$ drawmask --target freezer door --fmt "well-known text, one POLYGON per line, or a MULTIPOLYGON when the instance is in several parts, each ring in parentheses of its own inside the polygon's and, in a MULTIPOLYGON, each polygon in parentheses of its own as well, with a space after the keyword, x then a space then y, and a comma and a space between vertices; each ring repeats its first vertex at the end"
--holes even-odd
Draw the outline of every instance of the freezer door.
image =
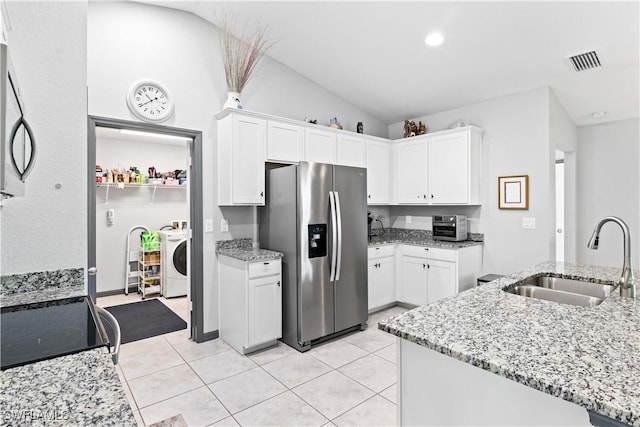
POLYGON ((303 344, 332 333, 335 329, 334 318, 334 289, 330 277, 332 247, 335 241, 333 234, 334 225, 331 220, 330 194, 332 190, 333 166, 325 164, 301 162, 298 168, 298 223, 299 249, 298 260, 299 264, 298 291, 298 343, 303 344))
POLYGON ((338 252, 340 256, 337 263, 335 289, 335 332, 357 325, 366 323, 368 312, 368 283, 367 252, 368 240, 367 236, 366 169, 349 167, 335 166, 334 173, 334 188, 340 209, 338 213, 339 233, 338 252))

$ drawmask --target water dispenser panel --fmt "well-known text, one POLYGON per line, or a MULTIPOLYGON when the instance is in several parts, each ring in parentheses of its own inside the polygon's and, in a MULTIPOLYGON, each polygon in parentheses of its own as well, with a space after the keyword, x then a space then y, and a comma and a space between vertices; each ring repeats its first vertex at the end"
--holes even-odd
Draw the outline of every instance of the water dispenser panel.
POLYGON ((327 224, 309 224, 308 227, 308 248, 309 246, 308 254, 308 258, 323 257, 327 256, 327 224))

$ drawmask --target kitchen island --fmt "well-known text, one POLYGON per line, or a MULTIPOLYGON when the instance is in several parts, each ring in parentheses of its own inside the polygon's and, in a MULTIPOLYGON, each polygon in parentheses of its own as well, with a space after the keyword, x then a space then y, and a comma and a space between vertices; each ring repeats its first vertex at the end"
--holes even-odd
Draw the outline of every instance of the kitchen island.
POLYGON ((406 313, 380 322, 379 329, 400 337, 399 366, 400 420, 402 424, 547 425, 590 425, 586 409, 614 421, 640 427, 640 304, 633 300, 621 298, 617 289, 600 305, 593 307, 580 307, 515 295, 501 290, 528 277, 546 274, 611 284, 619 277, 620 269, 548 262, 406 313))
MULTIPOLYGON (((16 426, 20 425, 137 426, 135 418, 107 347, 99 347, 94 349, 6 369, 0 372, 0 425, 16 426)), ((5 307, 86 295, 83 269, 67 269, 2 276, 0 282, 0 306, 5 307)))

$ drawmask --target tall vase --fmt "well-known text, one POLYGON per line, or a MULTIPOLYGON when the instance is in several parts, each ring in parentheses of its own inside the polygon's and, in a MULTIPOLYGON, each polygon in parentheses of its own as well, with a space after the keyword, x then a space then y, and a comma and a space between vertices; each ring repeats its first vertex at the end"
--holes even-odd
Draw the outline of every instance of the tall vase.
POLYGON ((239 109, 243 109, 242 105, 240 101, 240 94, 239 92, 235 92, 229 91, 227 94, 227 99, 223 106, 223 109, 228 108, 239 109))

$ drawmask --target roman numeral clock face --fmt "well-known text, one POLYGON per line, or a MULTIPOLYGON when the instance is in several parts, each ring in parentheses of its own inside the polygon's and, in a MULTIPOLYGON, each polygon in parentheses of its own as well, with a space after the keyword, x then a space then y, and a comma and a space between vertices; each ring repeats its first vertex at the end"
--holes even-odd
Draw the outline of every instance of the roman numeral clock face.
POLYGON ((168 92, 162 85, 156 82, 147 80, 143 80, 134 83, 129 89, 127 96, 127 104, 132 113, 142 120, 153 122, 160 122, 165 120, 170 117, 173 112, 173 101, 168 92))

